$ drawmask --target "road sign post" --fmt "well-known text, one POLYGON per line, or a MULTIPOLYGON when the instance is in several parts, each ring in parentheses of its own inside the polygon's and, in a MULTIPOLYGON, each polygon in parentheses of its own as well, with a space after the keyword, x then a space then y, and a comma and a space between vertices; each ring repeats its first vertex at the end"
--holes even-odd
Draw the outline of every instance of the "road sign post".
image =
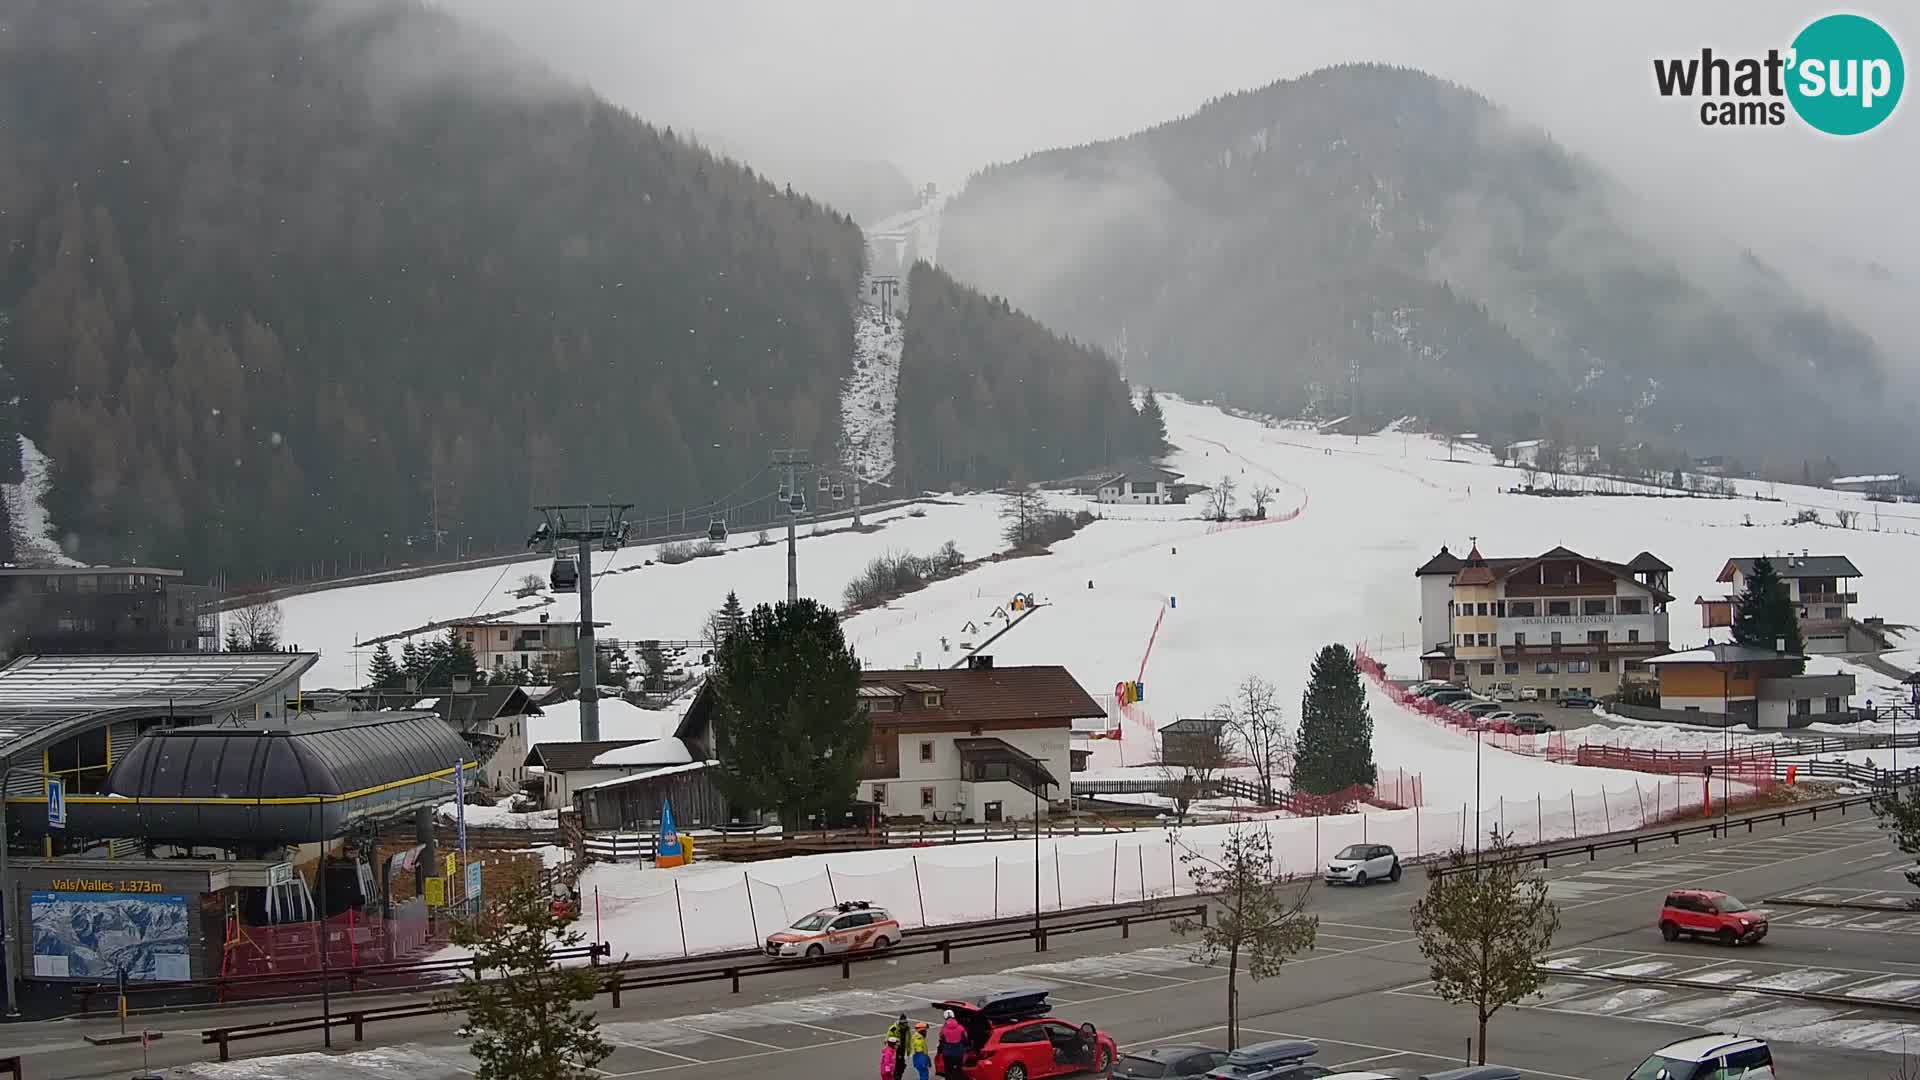
POLYGON ((49 778, 45 781, 47 797, 47 822, 50 829, 65 829, 67 822, 63 780, 56 778, 49 778))

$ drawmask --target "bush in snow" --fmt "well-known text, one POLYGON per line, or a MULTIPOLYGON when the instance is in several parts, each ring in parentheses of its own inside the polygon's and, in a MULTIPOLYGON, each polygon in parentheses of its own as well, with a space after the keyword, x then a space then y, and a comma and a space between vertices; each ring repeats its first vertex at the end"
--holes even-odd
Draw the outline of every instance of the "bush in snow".
POLYGON ((695 542, 685 541, 678 541, 661 545, 656 556, 660 563, 668 565, 678 565, 700 558, 721 555, 721 549, 706 541, 695 542))
POLYGON ((937 553, 925 557, 901 553, 888 553, 873 559, 862 573, 847 585, 844 595, 846 604, 853 608, 862 608, 879 604, 922 588, 928 583, 952 575, 964 565, 964 556, 950 539, 937 553))

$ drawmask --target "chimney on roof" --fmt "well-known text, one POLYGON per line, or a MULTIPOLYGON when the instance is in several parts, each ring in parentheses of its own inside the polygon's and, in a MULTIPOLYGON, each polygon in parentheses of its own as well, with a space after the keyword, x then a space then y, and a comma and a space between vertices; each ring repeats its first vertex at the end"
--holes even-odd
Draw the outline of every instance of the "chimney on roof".
POLYGON ((549 614, 542 612, 538 620, 543 624, 549 622, 549 614))
POLYGON ((992 655, 976 654, 968 657, 968 668, 972 670, 992 670, 994 665, 992 655))

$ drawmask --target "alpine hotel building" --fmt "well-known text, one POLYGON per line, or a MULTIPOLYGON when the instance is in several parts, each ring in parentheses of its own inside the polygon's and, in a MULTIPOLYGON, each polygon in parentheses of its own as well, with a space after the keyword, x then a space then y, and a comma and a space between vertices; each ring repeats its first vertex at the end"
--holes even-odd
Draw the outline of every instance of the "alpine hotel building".
POLYGON ((1463 560, 1443 548, 1415 572, 1422 592, 1422 668, 1427 678, 1448 679, 1484 692, 1496 689, 1533 690, 1542 699, 1578 692, 1596 696, 1617 691, 1626 679, 1653 679, 1643 661, 1668 652, 1667 580, 1672 568, 1646 551, 1626 563, 1605 562, 1559 546, 1535 557, 1486 559, 1475 544, 1463 560))

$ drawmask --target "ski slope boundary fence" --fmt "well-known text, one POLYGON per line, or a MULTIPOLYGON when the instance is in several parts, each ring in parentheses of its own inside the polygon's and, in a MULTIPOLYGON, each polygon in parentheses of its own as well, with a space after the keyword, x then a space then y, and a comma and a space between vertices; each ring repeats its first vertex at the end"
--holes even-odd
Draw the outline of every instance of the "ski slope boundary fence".
POLYGON ((1705 804, 1701 777, 1651 777, 1617 790, 1526 799, 1498 798, 1480 808, 1414 808, 1111 834, 969 844, 959 848, 868 851, 774 861, 739 870, 707 864, 680 871, 596 863, 581 878, 584 914, 616 956, 646 959, 751 949, 805 915, 842 901, 864 900, 886 909, 907 928, 922 929, 973 921, 1031 915, 1077 908, 1195 896, 1196 891, 1180 860, 1189 851, 1216 858, 1233 829, 1260 829, 1269 836, 1279 869, 1293 876, 1313 876, 1329 857, 1350 843, 1389 843, 1406 859, 1439 855, 1473 844, 1475 834, 1498 830, 1520 845, 1584 838, 1642 828, 1701 813, 1705 804))

